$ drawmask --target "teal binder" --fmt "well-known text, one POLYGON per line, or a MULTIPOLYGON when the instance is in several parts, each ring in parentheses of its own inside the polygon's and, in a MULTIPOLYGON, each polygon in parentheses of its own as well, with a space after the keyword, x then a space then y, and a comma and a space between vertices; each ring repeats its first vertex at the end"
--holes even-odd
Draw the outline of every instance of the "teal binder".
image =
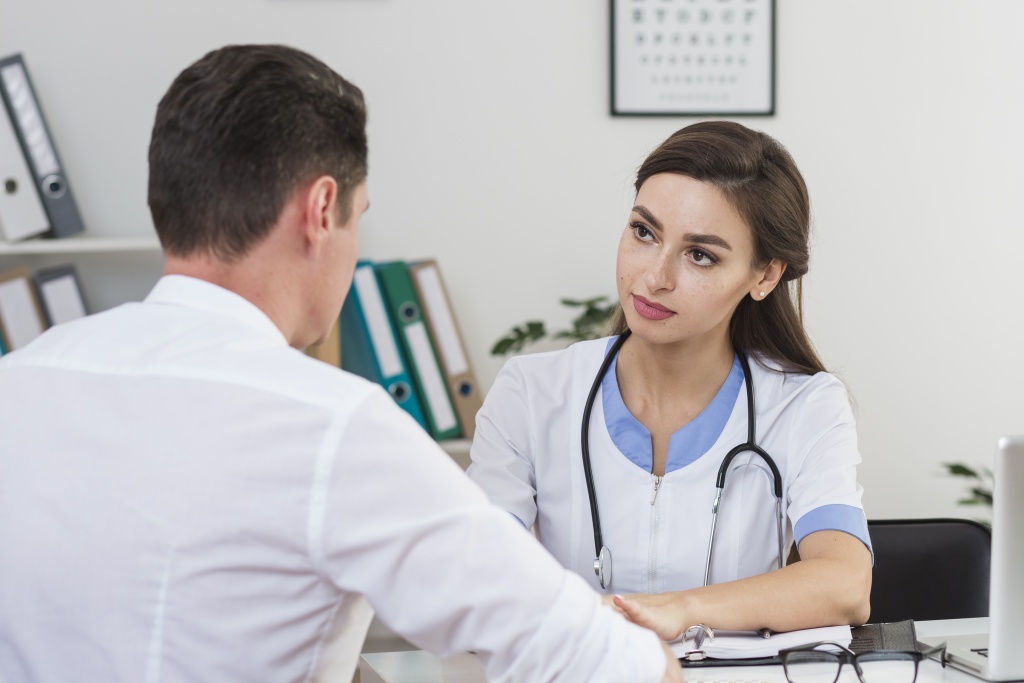
POLYGON ((456 439, 462 432, 453 402, 422 312, 422 308, 406 263, 401 260, 374 265, 390 318, 397 332, 399 343, 407 360, 414 387, 426 416, 428 431, 435 440, 456 439))
POLYGON ((429 431, 425 416, 416 393, 404 358, 371 262, 361 260, 356 267, 352 286, 341 311, 341 368, 382 385, 399 405, 429 431))

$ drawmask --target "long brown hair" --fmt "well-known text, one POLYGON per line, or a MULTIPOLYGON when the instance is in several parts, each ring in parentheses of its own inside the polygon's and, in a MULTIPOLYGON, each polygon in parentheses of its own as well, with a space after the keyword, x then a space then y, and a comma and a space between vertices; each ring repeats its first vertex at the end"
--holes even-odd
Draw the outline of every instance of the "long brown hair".
MULTIPOLYGON (((787 265, 780 284, 762 301, 754 301, 749 295, 740 302, 730 322, 730 338, 735 349, 780 364, 786 371, 811 374, 825 370, 802 325, 802 276, 808 272, 809 255, 810 205, 806 185, 793 159, 781 144, 768 135, 733 122, 709 121, 692 124, 674 133, 649 155, 638 170, 635 186, 637 193, 648 178, 659 173, 675 173, 714 185, 721 190, 750 228, 754 245, 754 268, 763 268, 774 258, 787 265)), ((621 307, 611 321, 612 334, 621 334, 627 327, 621 307)))

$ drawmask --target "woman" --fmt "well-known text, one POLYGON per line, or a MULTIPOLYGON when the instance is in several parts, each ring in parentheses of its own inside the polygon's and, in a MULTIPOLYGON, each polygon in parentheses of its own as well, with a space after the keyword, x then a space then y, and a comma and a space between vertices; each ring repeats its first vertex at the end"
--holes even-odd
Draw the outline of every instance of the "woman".
POLYGON ((621 310, 613 338, 579 343, 563 351, 511 358, 499 375, 478 416, 469 475, 527 528, 535 526, 539 539, 557 559, 602 589, 615 593, 615 606, 670 641, 698 622, 717 628, 789 630, 827 625, 863 623, 868 618, 871 568, 870 544, 855 468, 860 461, 852 412, 844 385, 824 370, 801 324, 800 279, 808 270, 809 200, 804 182, 790 155, 773 138, 731 122, 702 122, 681 129, 650 154, 637 172, 635 203, 618 248, 617 275, 621 310), (716 520, 713 516, 719 468, 729 451, 747 441, 752 426, 756 445, 772 457, 782 483, 777 521, 772 465, 748 448, 729 462, 716 520), (586 434, 596 507, 591 506, 581 445, 586 434), (796 544, 800 560, 780 569, 780 556, 796 544), (748 365, 754 410, 750 424, 744 362, 748 365), (714 522, 714 547, 708 561, 708 544, 714 522), (601 543, 594 537, 595 521, 601 526, 601 543))

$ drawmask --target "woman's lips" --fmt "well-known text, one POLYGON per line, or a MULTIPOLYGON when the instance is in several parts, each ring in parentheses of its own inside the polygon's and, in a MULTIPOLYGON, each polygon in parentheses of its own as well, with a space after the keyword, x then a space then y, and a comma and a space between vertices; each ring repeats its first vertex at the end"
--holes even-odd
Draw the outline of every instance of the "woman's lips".
POLYGON ((633 294, 633 299, 634 307, 638 314, 645 318, 652 320, 662 320, 675 315, 675 312, 668 309, 654 302, 648 300, 641 296, 633 294))

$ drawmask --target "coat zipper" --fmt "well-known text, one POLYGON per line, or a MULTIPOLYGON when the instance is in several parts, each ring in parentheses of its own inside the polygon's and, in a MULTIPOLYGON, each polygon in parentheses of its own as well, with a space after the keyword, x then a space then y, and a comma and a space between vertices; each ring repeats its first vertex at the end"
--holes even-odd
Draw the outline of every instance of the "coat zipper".
POLYGON ((652 594, 656 592, 657 576, 657 548, 659 519, 658 512, 658 508, 656 504, 658 494, 663 477, 655 475, 652 496, 650 503, 652 508, 651 519, 650 551, 649 560, 649 570, 648 593, 652 594))

